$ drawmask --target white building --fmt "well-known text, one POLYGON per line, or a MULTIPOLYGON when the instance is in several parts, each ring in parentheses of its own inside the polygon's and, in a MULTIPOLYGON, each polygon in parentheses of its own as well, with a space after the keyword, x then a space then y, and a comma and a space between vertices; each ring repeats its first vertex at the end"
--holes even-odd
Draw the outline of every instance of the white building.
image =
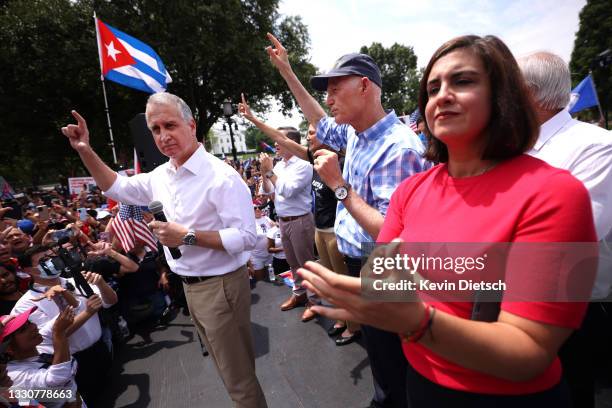
MULTIPOLYGON (((229 129, 227 122, 223 120, 213 125, 212 130, 213 137, 211 137, 210 146, 211 144, 211 153, 215 155, 232 155, 232 148, 229 129)), ((247 150, 244 131, 240 126, 236 131, 234 122, 232 125, 233 126, 232 130, 233 134, 235 147, 238 154, 248 151, 247 150)))

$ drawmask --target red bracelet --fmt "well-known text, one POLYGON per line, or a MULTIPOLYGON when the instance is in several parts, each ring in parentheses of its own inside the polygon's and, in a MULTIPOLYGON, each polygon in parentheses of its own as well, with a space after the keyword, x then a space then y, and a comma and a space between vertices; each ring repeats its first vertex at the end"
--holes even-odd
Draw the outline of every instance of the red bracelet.
POLYGON ((425 304, 425 314, 418 327, 415 331, 403 334, 400 334, 401 340, 407 342, 416 342, 420 340, 426 332, 430 329, 433 315, 432 310, 435 314, 435 309, 431 306, 429 304, 425 304))

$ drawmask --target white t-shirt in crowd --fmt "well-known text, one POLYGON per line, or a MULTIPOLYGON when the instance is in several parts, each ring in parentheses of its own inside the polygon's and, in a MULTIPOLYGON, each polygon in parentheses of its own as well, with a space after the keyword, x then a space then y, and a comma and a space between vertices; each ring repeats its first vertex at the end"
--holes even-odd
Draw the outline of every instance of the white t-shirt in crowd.
MULTIPOLYGON (((274 247, 281 248, 283 247, 281 237, 281 232, 279 227, 275 226, 269 230, 267 234, 267 238, 275 240, 274 241, 274 247)), ((284 251, 279 252, 275 253, 272 254, 274 258, 281 259, 286 259, 286 256, 284 251)))
POLYGON ((269 258, 267 235, 268 231, 274 226, 273 222, 267 216, 263 216, 255 219, 256 225, 257 239, 255 247, 251 252, 251 257, 262 258, 269 258))

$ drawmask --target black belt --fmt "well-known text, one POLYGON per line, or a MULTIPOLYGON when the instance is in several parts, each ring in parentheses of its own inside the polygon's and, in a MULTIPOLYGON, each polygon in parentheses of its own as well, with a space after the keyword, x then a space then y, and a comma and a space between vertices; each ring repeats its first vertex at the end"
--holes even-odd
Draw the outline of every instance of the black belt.
POLYGON ((182 282, 189 285, 190 284, 199 283, 218 276, 219 275, 215 275, 211 276, 180 276, 182 282))
POLYGON ((280 216, 278 217, 281 221, 286 222, 292 221, 300 218, 305 216, 310 213, 306 213, 301 215, 296 216, 280 217, 280 216))

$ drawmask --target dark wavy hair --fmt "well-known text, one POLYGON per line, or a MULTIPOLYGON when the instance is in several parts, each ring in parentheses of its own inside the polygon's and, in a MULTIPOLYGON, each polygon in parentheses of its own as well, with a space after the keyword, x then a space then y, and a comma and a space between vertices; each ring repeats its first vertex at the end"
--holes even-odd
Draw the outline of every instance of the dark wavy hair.
MULTIPOLYGON (((427 84, 432 67, 439 59, 456 50, 465 49, 472 51, 482 62, 488 75, 491 89, 491 115, 485 130, 487 141, 481 159, 486 160, 502 160, 517 156, 529 150, 537 140, 539 128, 529 91, 516 61, 509 49, 497 36, 489 36, 481 37, 473 35, 468 35, 451 39, 436 50, 429 62, 420 81, 418 106, 420 111, 424 113, 428 101, 427 84)), ((435 162, 448 162, 448 151, 446 145, 436 138, 425 121, 425 132, 429 143, 424 157, 435 162)))

